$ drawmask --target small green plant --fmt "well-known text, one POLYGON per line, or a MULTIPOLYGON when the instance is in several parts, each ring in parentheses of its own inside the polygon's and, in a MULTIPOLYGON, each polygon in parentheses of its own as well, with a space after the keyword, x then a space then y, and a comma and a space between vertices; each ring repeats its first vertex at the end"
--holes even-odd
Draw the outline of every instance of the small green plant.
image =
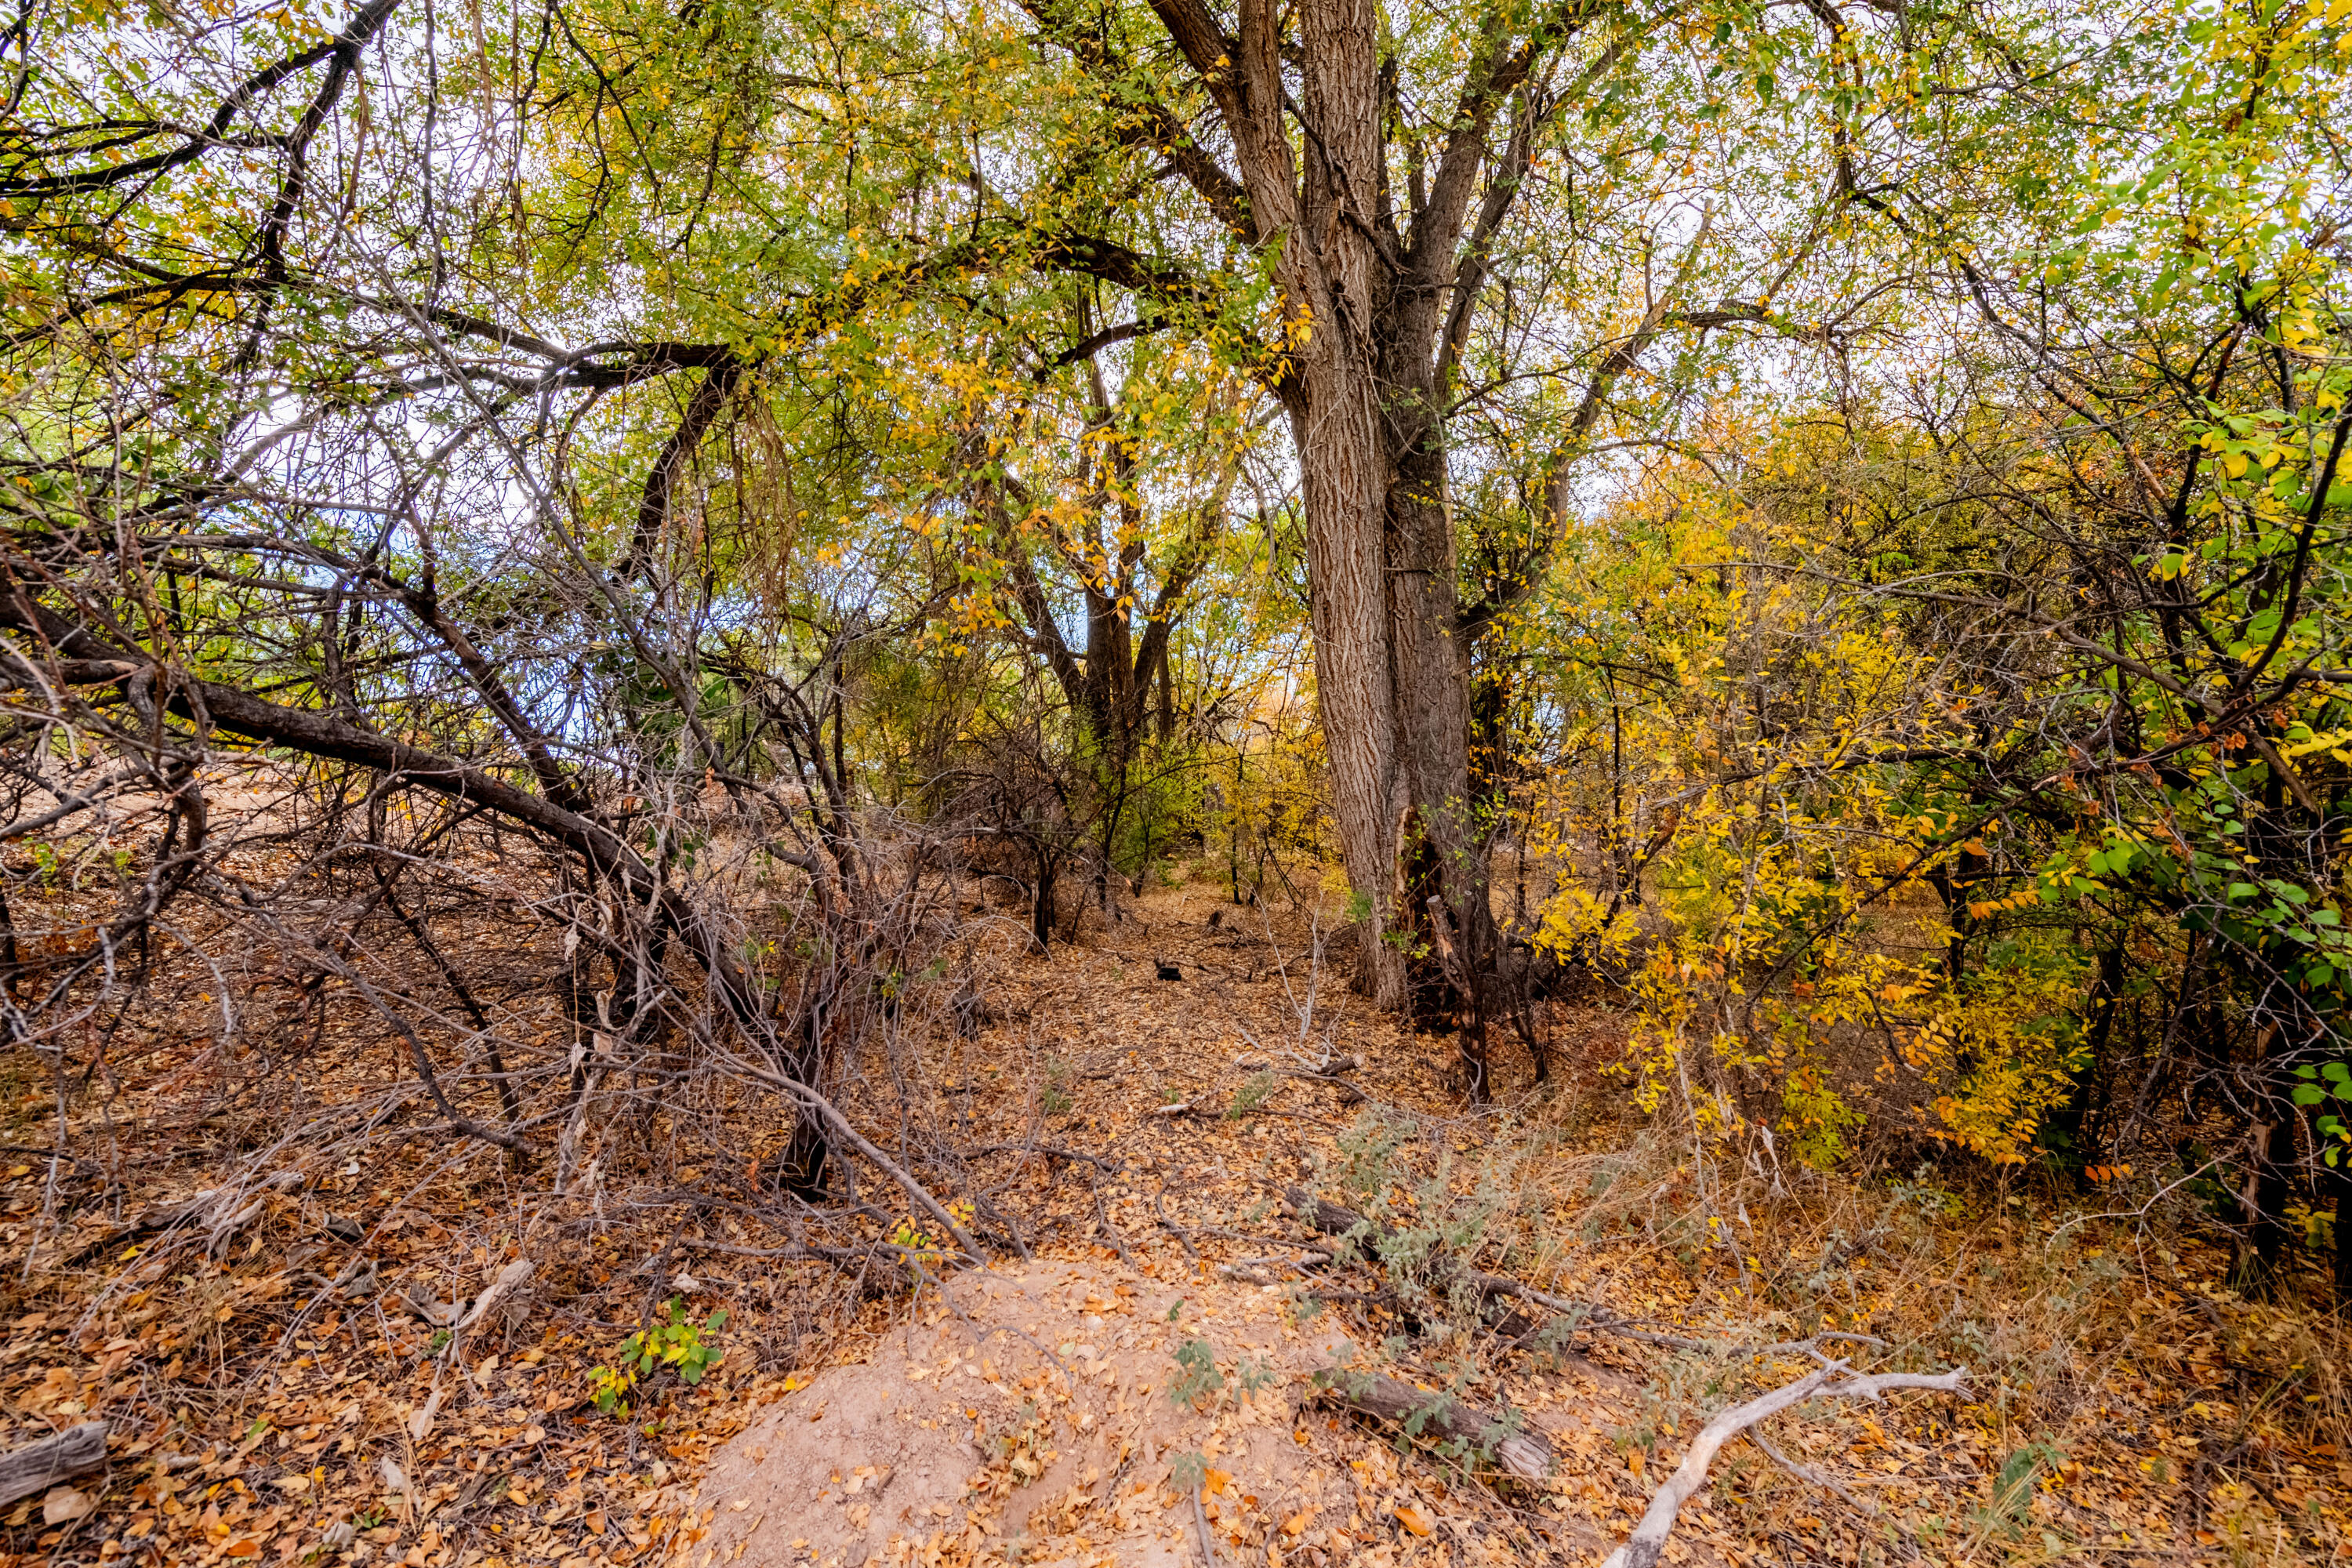
MULTIPOLYGON (((2339 1060, 2295 1068, 2298 1077, 2306 1081, 2294 1088, 2292 1097, 2296 1104, 2309 1109, 2321 1106, 2331 1097, 2352 1103, 2352 1068, 2339 1060)), ((2328 1110, 2314 1117, 2314 1124, 2323 1146, 2323 1159, 2331 1167, 2337 1164, 2346 1142, 2352 1140, 2352 1133, 2342 1116, 2328 1110)))
POLYGON ((1216 1367, 1213 1348, 1206 1339, 1193 1338, 1184 1342, 1175 1352, 1175 1359, 1181 1372, 1169 1385, 1169 1397, 1173 1405, 1192 1405, 1219 1391, 1224 1386, 1225 1379, 1216 1367))
POLYGON ((1890 1179, 1888 1184, 1895 1207, 1914 1206, 1928 1219, 1961 1215, 1966 1210, 1966 1200, 1936 1183, 1933 1165, 1923 1163, 1916 1167, 1910 1182, 1897 1177, 1890 1179))
POLYGON ((2021 1527, 2030 1517, 2036 1479, 2044 1468, 2054 1469, 2064 1464, 2064 1455, 2058 1447, 2046 1442, 2025 1445, 2011 1454, 2004 1462, 1994 1485, 1993 1496, 1988 1515, 1990 1521, 2012 1530, 2021 1527))
POLYGON ((1277 1081, 1271 1071, 1259 1071, 1244 1082, 1236 1092, 1234 1101, 1224 1114, 1225 1121, 1239 1121, 1255 1112, 1272 1094, 1277 1081))
MULTIPOLYGON (((934 1237, 909 1217, 898 1220, 889 1240, 906 1255, 904 1261, 911 1280, 918 1283, 943 1262, 949 1243, 943 1238, 934 1237)), ((969 1199, 957 1199, 947 1205, 947 1209, 959 1225, 971 1225, 975 1210, 969 1199)))
POLYGON ((1063 1115, 1072 1108, 1074 1101, 1067 1086, 1070 1079, 1070 1065, 1058 1055, 1048 1058, 1045 1084, 1042 1091, 1040 1104, 1045 1115, 1052 1116, 1063 1115))
POLYGON ((1336 1141, 1342 1161, 1337 1175, 1343 1193, 1359 1197, 1370 1197, 1387 1185, 1392 1174, 1392 1162, 1410 1137, 1411 1126, 1399 1119, 1392 1119, 1373 1109, 1367 1109, 1336 1141))
POLYGON ((685 1310, 680 1298, 673 1297, 665 1307, 664 1321, 629 1336, 621 1345, 616 1366, 592 1368, 593 1401, 601 1412, 628 1416, 631 1409, 629 1395, 663 1365, 674 1366, 684 1384, 698 1385, 708 1370, 720 1363, 724 1353, 712 1343, 710 1337, 724 1327, 728 1315, 722 1308, 698 1324, 685 1310))

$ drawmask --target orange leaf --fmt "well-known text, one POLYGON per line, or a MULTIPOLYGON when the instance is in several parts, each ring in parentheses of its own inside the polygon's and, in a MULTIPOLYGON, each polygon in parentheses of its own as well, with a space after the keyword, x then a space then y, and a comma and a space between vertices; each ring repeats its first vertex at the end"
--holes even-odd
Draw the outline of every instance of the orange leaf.
POLYGON ((1637 1448, 1628 1453, 1628 1467, 1637 1479, 1643 1476, 1645 1468, 1645 1456, 1643 1450, 1637 1448))
POLYGON ((1231 1480, 1230 1473, 1210 1468, 1205 1473, 1204 1484, 1207 1491, 1212 1495, 1221 1495, 1231 1480))
POLYGON ((226 1555, 236 1557, 257 1557, 261 1549, 257 1539, 247 1538, 229 1544, 224 1550, 226 1555))
POLYGON ((1425 1537, 1431 1534, 1433 1527, 1429 1520, 1415 1508, 1409 1506, 1401 1506, 1395 1510, 1395 1517, 1405 1529, 1417 1535, 1425 1537))

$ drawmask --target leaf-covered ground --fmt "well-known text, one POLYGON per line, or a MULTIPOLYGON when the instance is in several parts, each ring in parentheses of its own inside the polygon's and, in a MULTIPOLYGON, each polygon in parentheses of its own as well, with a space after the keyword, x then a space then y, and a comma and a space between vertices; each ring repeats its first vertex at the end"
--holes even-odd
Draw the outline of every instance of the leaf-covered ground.
MULTIPOLYGON (((60 1090, 38 1061, 11 1062, 3 1438, 10 1448, 89 1418, 109 1423, 109 1467, 15 1504, 2 1537, 12 1561, 466 1564, 747 1562, 733 1470, 703 1483, 729 1440, 826 1396, 841 1368, 936 1370, 996 1394, 908 1410, 954 1430, 956 1519, 865 1521, 880 1562, 1118 1561, 1147 1542, 1197 1553, 1190 1478, 1225 1562, 1596 1562, 1624 1535, 1706 1416, 1811 1364, 1758 1346, 1826 1333, 1854 1334, 1858 1367, 1969 1371, 1970 1397, 1802 1407, 1727 1448, 1667 1557, 1724 1563, 2318 1562, 2341 1554, 2347 1481, 2342 1342, 2317 1277, 2259 1303, 2223 1288, 2227 1257, 2173 1204, 1890 1164, 1826 1175, 1703 1144, 1633 1108, 1610 1069, 1623 1026, 1604 1005, 1549 1012, 1550 1082, 1504 1052, 1497 1104, 1466 1109, 1443 1038, 1404 1034, 1344 990, 1307 921, 1234 909, 1197 886, 1152 892, 1125 922, 1037 959, 1009 928, 979 938, 984 1011, 865 1074, 850 1112, 1034 1257, 1000 1249, 1005 1277, 1060 1268, 1078 1338, 979 1339, 960 1313, 978 1275, 914 1284, 929 1242, 893 1194, 864 1194, 917 1262, 844 1267, 786 1254, 807 1237, 760 1174, 785 1131, 772 1103, 725 1102, 654 1128, 605 1130, 597 1162, 568 1197, 529 1200, 501 1156, 433 1134, 368 1016, 330 993, 289 995, 274 1030, 221 1040, 203 972, 121 1028, 102 1082, 62 1086, 70 1159, 52 1166, 60 1090), (1341 1331, 1380 1370, 1547 1434, 1561 1464, 1539 1485, 1348 1411, 1296 1367, 1250 1388, 1244 1321, 1274 1337, 1341 1331), (1285 1209, 1294 1185, 1359 1208, 1431 1255, 1521 1280, 1591 1311, 1483 1320, 1439 1265, 1347 1257, 1285 1209), (596 1372, 672 1303, 723 1357, 696 1386, 658 1364, 621 1410, 598 1408, 596 1372), (1121 1335, 1113 1428, 1077 1428, 1078 1407, 1040 1395, 1082 1342, 1107 1358, 1121 1335), (1244 1489, 1215 1448, 1239 1424, 1281 1437, 1287 1492, 1244 1489), (520 1260, 530 1277, 454 1336, 443 1323, 520 1260), (249 1173, 233 1211, 188 1205, 235 1169, 249 1173), (1112 1441, 1091 1482, 1054 1461, 1112 1441), (1115 1422, 1157 1436, 1122 1451, 1115 1422)), ((554 1015, 542 931, 487 920, 466 934, 509 1019, 554 1015)), ((856 1464, 792 1479, 821 1510, 855 1508, 856 1464)))

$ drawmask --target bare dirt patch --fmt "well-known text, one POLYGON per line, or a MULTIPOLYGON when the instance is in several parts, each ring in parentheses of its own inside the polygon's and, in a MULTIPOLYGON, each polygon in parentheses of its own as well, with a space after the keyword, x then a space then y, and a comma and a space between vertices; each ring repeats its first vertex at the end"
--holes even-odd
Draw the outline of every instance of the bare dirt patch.
POLYGON ((1262 1551, 1270 1534, 1286 1545, 1324 1544, 1349 1513, 1354 1494, 1344 1471, 1298 1426, 1316 1370, 1351 1363, 1356 1347, 1334 1328, 1294 1321, 1281 1289, 1226 1286, 1183 1291, 1119 1266, 1042 1263, 951 1278, 943 1304, 869 1346, 863 1363, 829 1368, 784 1398, 716 1455, 699 1494, 710 1561, 826 1564, 1007 1562, 1166 1565, 1199 1562, 1199 1524, 1205 1521, 1225 1552, 1262 1551), (1196 1477, 1205 1494, 1198 1522, 1186 1478, 1196 1477))

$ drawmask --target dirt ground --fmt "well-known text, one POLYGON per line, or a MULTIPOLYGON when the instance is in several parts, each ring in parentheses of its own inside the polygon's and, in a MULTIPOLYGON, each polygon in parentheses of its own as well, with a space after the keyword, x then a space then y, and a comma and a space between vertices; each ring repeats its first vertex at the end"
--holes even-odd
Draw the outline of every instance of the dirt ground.
MULTIPOLYGON (((694 1563, 813 1563, 824 1568, 951 1561, 1167 1568, 1202 1562, 1202 1531, 1210 1532, 1224 1562, 1395 1562, 1448 1542, 1469 1562, 1518 1560, 1481 1501, 1465 1509, 1444 1480, 1337 1418, 1322 1402, 1317 1374, 1372 1365, 1352 1337, 1327 1318, 1304 1320, 1286 1288, 1213 1281, 1171 1286, 1114 1262, 1040 1264, 961 1275, 941 1282, 935 1304, 866 1347, 863 1361, 825 1369, 774 1404, 714 1456, 697 1499, 706 1535, 694 1563)), ((1590 1447, 1630 1382, 1588 1363, 1527 1393, 1546 1405, 1528 1423, 1566 1452, 1590 1447)), ((1720 1562, 1716 1553, 1676 1549, 1674 1561, 1720 1562)), ((1556 1531, 1600 1546, 1600 1534, 1556 1531)))
MULTIPOLYGON (((1770 1433, 1779 1458, 1735 1444, 1681 1516, 1670 1563, 2327 1562, 2352 1475, 2326 1433, 2344 1377, 2322 1314, 2229 1295, 2221 1253, 2189 1236, 2074 1222, 2029 1188, 1948 1189, 1915 1174, 1742 1176, 1738 1205, 1709 1198, 1706 1172, 1610 1077, 1626 1020, 1604 1006, 1553 1006, 1543 1019, 1550 1082, 1514 1047, 1499 1052, 1496 1100, 1467 1106, 1446 1044, 1375 1014, 1314 955, 1321 921, 1235 908, 1198 883, 1154 889, 1120 921, 1036 957, 1009 919, 976 932, 979 1026, 909 1037, 904 1056, 855 1063, 843 1100, 861 1125, 919 1132, 940 1191, 977 1205, 1000 1241, 989 1266, 906 1277, 785 1257, 795 1222, 756 1178, 787 1126, 772 1101, 718 1104, 697 1121, 596 1124, 575 1192, 520 1202, 500 1163, 436 1138, 366 1018, 324 1011, 332 1056, 213 1036, 209 974, 185 973, 115 1058, 118 1089, 68 1104, 79 1163, 50 1180, 36 1144, 7 1171, 10 1299, 0 1360, 0 1447, 104 1419, 110 1466, 0 1514, 0 1559, 30 1564, 290 1563, 388 1568, 1194 1564, 1300 1564, 1597 1563, 1626 1533, 1707 1413, 1803 1370, 1736 1347, 1829 1329, 1882 1337, 1906 1366, 1975 1368, 1975 1397, 1791 1412, 1770 1433), (1448 1336, 1372 1266, 1302 1267, 1319 1237, 1282 1207, 1301 1183, 1632 1328, 1521 1342, 1486 1329, 1448 1336), (1370 1368, 1520 1421, 1549 1440, 1559 1468, 1533 1485, 1343 1407, 1313 1381, 1331 1365, 1370 1368), (628 1415, 598 1407, 595 1370, 672 1301, 725 1355, 698 1386, 660 1373, 628 1415), (256 1181, 253 1215, 215 1247, 142 1227, 239 1168, 256 1181), (272 1154, 283 1117, 364 1103, 378 1121, 348 1164, 272 1154), (526 1260, 533 1273, 509 1310, 453 1342, 436 1320, 526 1260), (1709 1214, 1738 1226, 1737 1251, 1710 1237, 1709 1214)), ((550 932, 450 911, 442 924, 498 984, 485 1004, 526 1023, 549 1011, 550 932)), ((56 1097, 37 1074, 19 1074, 20 1142, 50 1136, 56 1097)))

